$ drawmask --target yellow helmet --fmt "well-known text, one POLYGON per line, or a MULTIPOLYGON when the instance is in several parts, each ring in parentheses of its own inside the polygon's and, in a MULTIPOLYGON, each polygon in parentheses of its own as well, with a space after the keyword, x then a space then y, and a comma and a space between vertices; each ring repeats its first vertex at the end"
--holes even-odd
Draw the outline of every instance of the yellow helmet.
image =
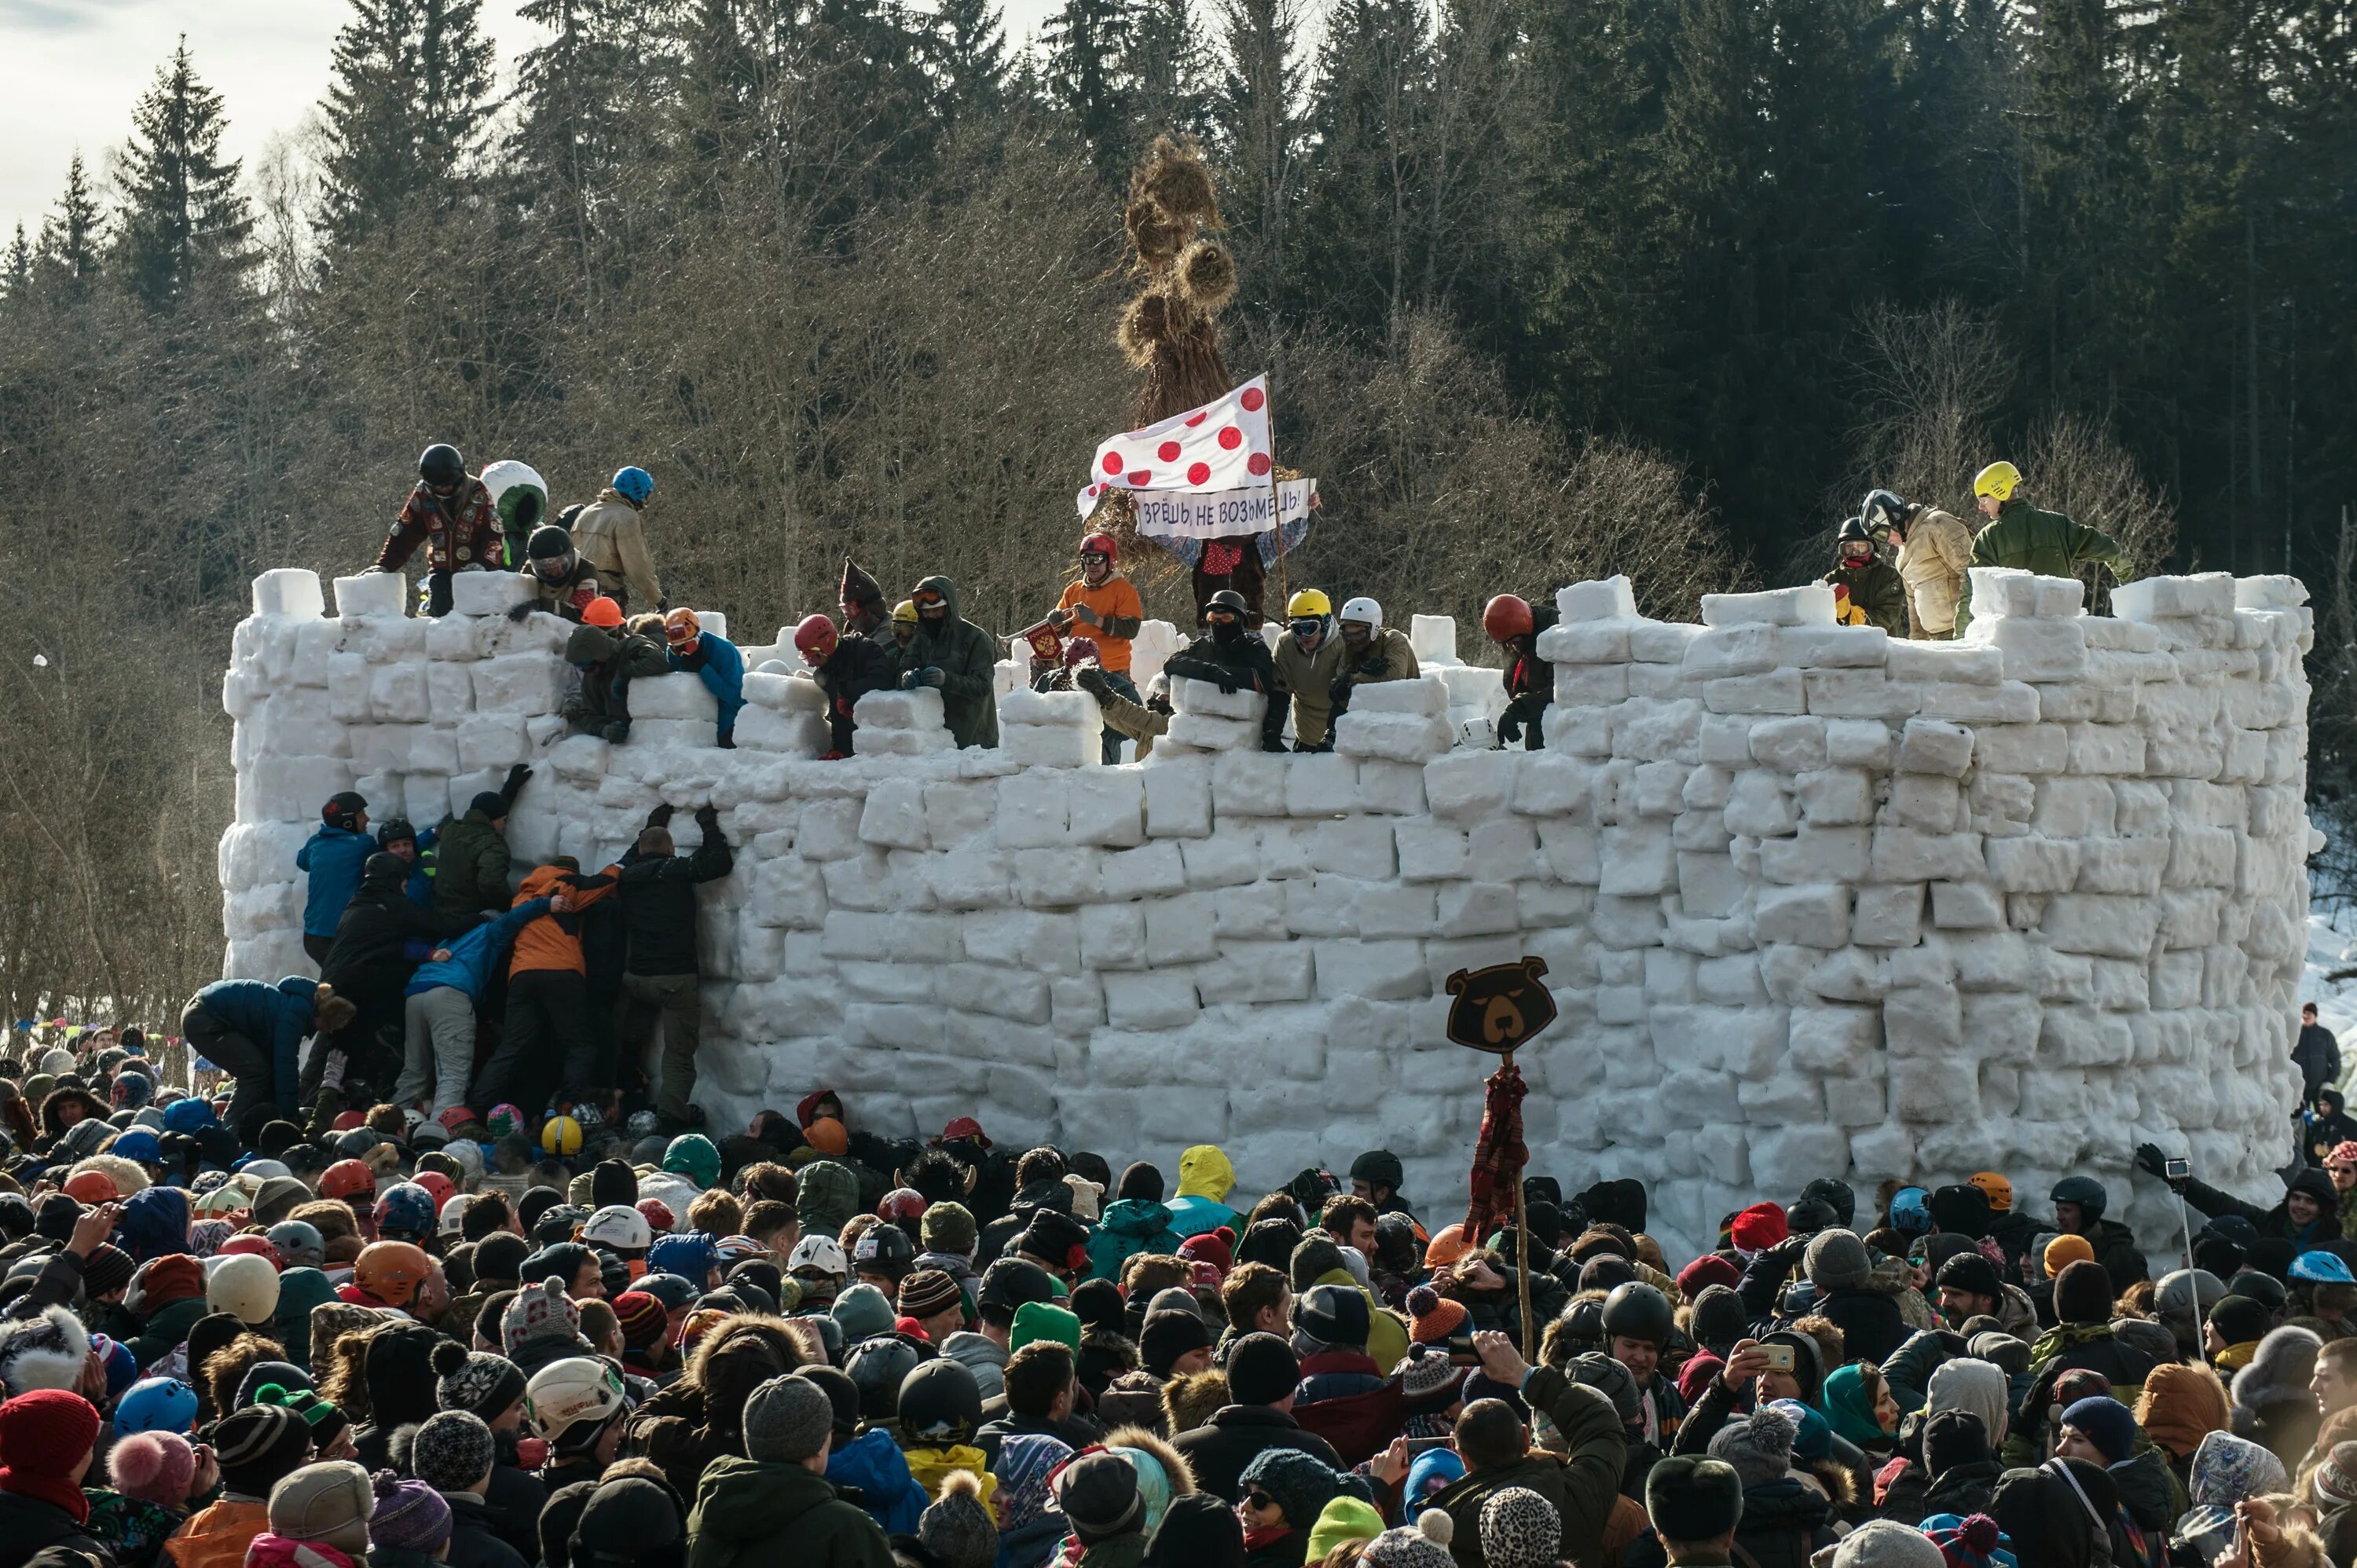
POLYGON ((912 600, 903 600, 897 605, 892 611, 891 619, 896 623, 913 625, 917 623, 919 617, 912 600))
POLYGON ((1329 616, 1331 612, 1330 599, 1322 591, 1312 588, 1299 591, 1293 595, 1287 603, 1286 615, 1288 619, 1329 616))
POLYGON ((2020 471, 2010 461, 1999 460, 1982 469, 1974 481, 1975 496, 1995 499, 2001 502, 2011 499, 2021 479, 2020 471))

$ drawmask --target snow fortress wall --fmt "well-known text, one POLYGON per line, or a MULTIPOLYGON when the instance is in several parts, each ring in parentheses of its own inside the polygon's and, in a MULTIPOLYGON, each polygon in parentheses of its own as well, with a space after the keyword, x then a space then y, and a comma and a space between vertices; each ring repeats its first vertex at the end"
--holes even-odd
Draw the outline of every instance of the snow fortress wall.
MULTIPOLYGON (((399 577, 339 579, 335 618, 309 572, 260 577, 223 691, 236 730, 237 815, 220 849, 231 975, 305 973, 295 853, 339 789, 429 826, 524 759, 537 768, 509 826, 519 866, 564 852, 595 869, 620 854, 654 804, 716 805, 737 854, 735 874, 707 890, 702 925, 707 1015, 699 1099, 720 1124, 834 1085, 867 1125, 925 1133, 971 1112, 1002 1143, 1046 1138, 1174 1167, 1181 1145, 1222 1144, 1250 1192, 1377 1145, 1396 1150, 1439 1221, 1461 1190, 1489 1061, 1444 1041, 1448 974, 1533 953, 1546 960, 1561 1020, 1523 1054, 1534 1162, 1573 1188, 1600 1176, 1646 1178, 1659 1231, 1692 1246, 1730 1208, 1827 1174, 1936 1182, 1994 1167, 2037 1200, 2061 1173, 2098 1171, 2126 1207, 2132 1146, 2147 1136, 2235 1190, 2271 1195, 2284 1153, 2307 892, 2305 590, 2292 578, 2163 577, 2116 590, 2114 618, 2083 616, 2077 582, 1976 571, 1973 630, 1961 643, 1907 642, 1836 623, 1824 588, 1705 597, 1702 626, 1639 618, 1625 579, 1567 586, 1539 650, 1557 667, 1544 752, 1465 748, 1463 670, 1361 691, 1329 756, 1256 750, 1258 698, 1180 681, 1170 735, 1142 765, 1096 766, 1096 707, 1084 693, 1005 693, 1000 750, 952 750, 931 692, 865 699, 858 758, 828 762, 815 686, 776 668, 751 675, 733 751, 715 746, 712 699, 687 675, 637 682, 629 742, 565 736, 561 624, 504 619, 515 579, 466 575, 449 618, 404 619, 399 577)), ((2177 1210, 2138 1177, 2132 1219, 2160 1257, 2177 1210)), ((1454 628, 1419 617, 1419 640, 1443 654, 1454 628)))

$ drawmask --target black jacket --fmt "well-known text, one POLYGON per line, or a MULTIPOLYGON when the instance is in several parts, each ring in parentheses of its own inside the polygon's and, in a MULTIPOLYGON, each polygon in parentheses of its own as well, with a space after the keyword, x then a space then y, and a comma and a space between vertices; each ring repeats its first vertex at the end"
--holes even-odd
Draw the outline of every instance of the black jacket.
POLYGON ((899 672, 893 653, 864 636, 841 636, 834 650, 813 672, 827 699, 834 749, 848 755, 856 752, 856 726, 852 711, 859 698, 872 692, 894 689, 899 672))
POLYGON ((1545 708, 1553 702, 1554 663, 1538 656, 1535 650, 1536 637, 1558 624, 1559 613, 1554 603, 1544 598, 1533 605, 1533 628, 1530 650, 1510 648, 1504 682, 1509 703, 1501 719, 1499 731, 1501 740, 1511 742, 1520 732, 1528 749, 1537 749, 1542 742, 1542 722, 1545 708))
MULTIPOLYGON (((1814 1551, 1835 1544, 1833 1505, 1822 1492, 1790 1475, 1766 1485, 1746 1488, 1734 1545, 1760 1568, 1807 1568, 1814 1551)), ((1668 1561, 1659 1538, 1649 1532, 1637 1538, 1629 1550, 1626 1561, 1633 1568, 1659 1568, 1668 1561)))
POLYGON ((1228 1405, 1216 1412, 1205 1425, 1177 1435, 1173 1444, 1188 1462, 1200 1489, 1235 1503, 1242 1498, 1241 1475, 1263 1451, 1283 1448, 1307 1453, 1337 1471, 1347 1468, 1335 1450, 1323 1437, 1302 1430, 1288 1413, 1268 1406, 1228 1405))
MULTIPOLYGON (((2192 1177, 2185 1180, 2180 1189, 2189 1205, 2212 1219, 2235 1214, 2251 1221, 2262 1238, 2282 1238, 2310 1250, 2340 1238, 2339 1196, 2323 1172, 2310 1167, 2297 1173, 2287 1191, 2302 1191, 2318 1202, 2319 1217, 2305 1228, 2295 1225, 2288 1218, 2287 1204, 2279 1200, 2272 1208, 2263 1208, 2192 1177)), ((2115 1278, 2115 1288, 2126 1288, 2115 1278)))
POLYGON ((452 1530, 446 1562, 449 1568, 529 1568, 524 1560, 497 1530, 500 1520, 483 1498, 467 1492, 441 1494, 452 1515, 452 1530))
POLYGON ((480 918, 472 910, 443 916, 412 902, 401 884, 364 883, 339 918, 335 941, 321 967, 323 981, 364 1006, 371 992, 389 985, 396 996, 418 961, 406 956, 404 949, 412 941, 436 942, 470 929, 480 918))
POLYGON ((1837 1325, 1844 1332, 1845 1353, 1852 1361, 1862 1359, 1879 1367, 1909 1339, 1910 1332, 1894 1297, 1887 1294, 1863 1289, 1841 1289, 1829 1292, 1818 1299, 1813 1309, 1837 1325))
POLYGON ((52 1546, 93 1555, 101 1563, 111 1565, 115 1562, 109 1551, 93 1538, 62 1509, 51 1503, 18 1494, 0 1493, 0 1568, 20 1568, 37 1554, 52 1546))
POLYGON ((492 1529, 530 1564, 538 1561, 540 1548, 537 1523, 548 1493, 540 1477, 517 1466, 518 1440, 512 1434, 494 1434, 498 1453, 486 1498, 492 1529))
POLYGON ((628 926, 629 948, 628 972, 646 977, 698 973, 696 886, 726 876, 733 868, 733 853, 716 824, 706 826, 705 840, 691 855, 641 856, 635 845, 622 857, 617 880, 628 926))
POLYGON ((1289 708, 1278 696, 1280 689, 1270 651, 1258 635, 1243 631, 1239 624, 1236 637, 1225 641, 1215 630, 1197 637, 1168 660, 1164 671, 1173 679, 1189 678, 1214 682, 1226 691, 1253 690, 1267 695, 1262 727, 1264 747, 1275 746, 1289 708))
POLYGON ((2292 1061, 2301 1069, 2307 1098, 2313 1100, 2316 1090, 2338 1078, 2341 1068, 2341 1058, 2336 1036, 2319 1024, 2302 1026, 2297 1042, 2290 1054, 2292 1061))

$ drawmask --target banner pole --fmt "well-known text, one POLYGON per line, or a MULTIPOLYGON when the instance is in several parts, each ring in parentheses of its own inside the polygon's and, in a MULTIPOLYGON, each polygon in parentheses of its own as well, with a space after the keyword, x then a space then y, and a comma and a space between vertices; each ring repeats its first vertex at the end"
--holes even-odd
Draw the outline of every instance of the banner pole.
MULTIPOLYGON (((1526 1169, 1517 1169, 1515 1176, 1514 1203, 1521 1353, 1525 1364, 1535 1364, 1535 1359, 1530 1276, 1530 1241, 1527 1220, 1526 1169)), ((1514 1054, 1510 1050, 1502 1054, 1505 1070, 1514 1070, 1514 1054)))
POLYGON ((1270 448, 1269 487, 1272 507, 1272 523, 1275 532, 1277 573, 1279 580, 1281 607, 1290 597, 1285 562, 1286 549, 1281 501, 1281 492, 1275 456, 1275 430, 1273 383, 1267 404, 1267 417, 1270 448))

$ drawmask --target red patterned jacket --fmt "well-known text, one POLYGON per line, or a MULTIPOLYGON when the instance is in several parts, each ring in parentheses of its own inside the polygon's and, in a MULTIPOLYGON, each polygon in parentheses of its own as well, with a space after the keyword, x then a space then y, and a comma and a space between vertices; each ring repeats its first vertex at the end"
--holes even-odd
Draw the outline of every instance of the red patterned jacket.
POLYGON ((479 479, 470 477, 447 502, 435 496, 422 482, 414 487, 400 510, 374 565, 386 570, 400 570, 423 542, 426 546, 429 572, 501 568, 503 564, 501 526, 489 492, 479 479))

